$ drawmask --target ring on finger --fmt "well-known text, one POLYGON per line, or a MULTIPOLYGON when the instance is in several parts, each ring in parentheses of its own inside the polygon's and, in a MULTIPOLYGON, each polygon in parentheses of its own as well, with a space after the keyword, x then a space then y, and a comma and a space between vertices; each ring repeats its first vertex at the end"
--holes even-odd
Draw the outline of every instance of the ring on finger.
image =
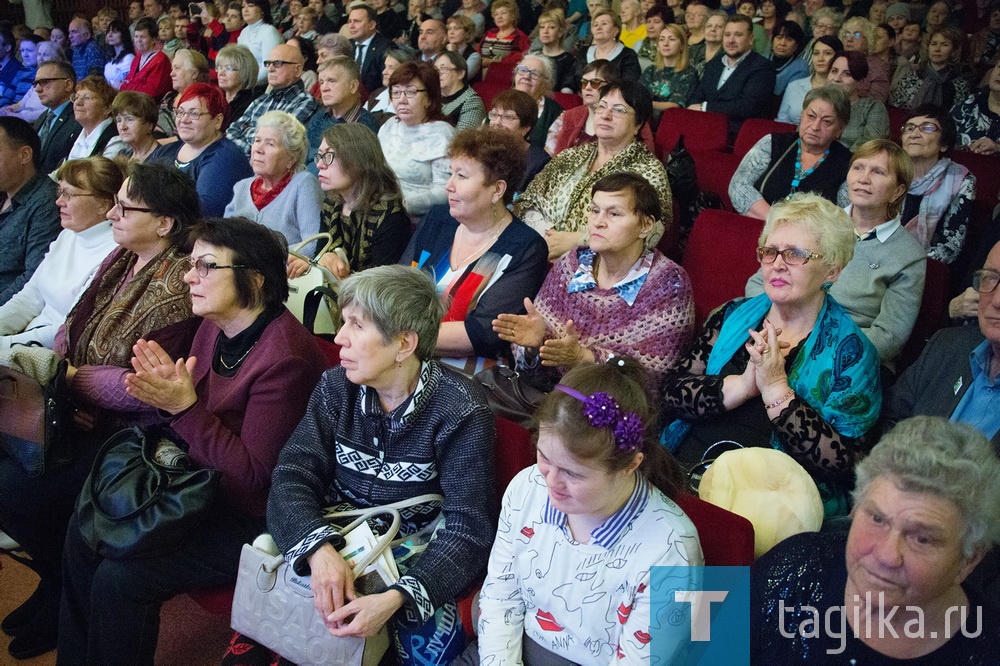
POLYGON ((768 345, 764 345, 764 346, 761 352, 762 354, 766 354, 769 353, 770 349, 768 345))

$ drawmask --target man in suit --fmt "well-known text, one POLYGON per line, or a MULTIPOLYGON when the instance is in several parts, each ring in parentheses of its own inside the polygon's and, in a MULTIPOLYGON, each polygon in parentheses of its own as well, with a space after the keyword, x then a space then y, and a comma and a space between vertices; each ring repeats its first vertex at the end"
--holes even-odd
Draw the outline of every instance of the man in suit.
POLYGON ((702 77, 688 101, 690 109, 726 114, 729 118, 730 138, 734 138, 745 118, 769 118, 776 76, 772 62, 753 51, 753 24, 747 17, 737 14, 727 18, 723 38, 723 53, 707 63, 702 77))
POLYGON ((973 288, 979 293, 978 326, 960 326, 941 330, 932 337, 916 362, 903 373, 890 392, 884 413, 887 426, 914 415, 935 415, 966 423, 975 427, 991 440, 1000 454, 1000 305, 1000 242, 990 250, 983 268, 974 273, 973 288))
POLYGON ((355 58, 360 70, 360 80, 367 91, 374 91, 382 86, 382 72, 384 65, 385 52, 392 46, 389 39, 377 32, 377 16, 375 11, 370 5, 362 4, 352 7, 348 17, 348 31, 355 49, 355 58))
POLYGON ((70 99, 75 90, 76 80, 75 72, 72 66, 64 62, 50 61, 39 66, 34 79, 34 87, 41 103, 47 110, 40 118, 36 126, 41 143, 39 169, 42 173, 50 173, 67 157, 81 129, 80 124, 76 121, 70 99))

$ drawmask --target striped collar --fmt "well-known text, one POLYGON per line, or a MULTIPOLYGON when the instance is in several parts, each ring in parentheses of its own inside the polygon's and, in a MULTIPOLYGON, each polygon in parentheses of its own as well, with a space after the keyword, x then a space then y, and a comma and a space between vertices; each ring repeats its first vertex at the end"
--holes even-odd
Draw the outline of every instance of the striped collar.
MULTIPOLYGON (((636 472, 636 482, 634 490, 622 508, 612 515, 600 526, 591 532, 591 543, 610 550, 621 538, 634 520, 640 516, 645 509, 649 501, 650 491, 650 484, 642 475, 636 472)), ((567 515, 551 505, 550 498, 546 494, 546 500, 542 512, 541 521, 559 527, 567 537, 571 538, 567 523, 567 515)))
POLYGON ((413 393, 397 407, 386 415, 383 409, 377 391, 366 385, 359 385, 361 396, 361 410, 364 415, 374 417, 388 417, 390 424, 390 429, 394 430, 404 425, 413 418, 422 404, 426 402, 424 394, 432 375, 432 365, 425 360, 421 365, 416 387, 413 393))

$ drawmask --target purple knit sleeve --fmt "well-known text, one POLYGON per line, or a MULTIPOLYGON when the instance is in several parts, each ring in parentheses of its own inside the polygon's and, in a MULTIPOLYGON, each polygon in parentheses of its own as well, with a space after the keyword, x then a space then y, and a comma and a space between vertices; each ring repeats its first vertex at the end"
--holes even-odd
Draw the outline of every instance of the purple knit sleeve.
POLYGON ((106 409, 135 412, 139 411, 152 412, 156 410, 126 393, 124 379, 130 370, 115 366, 85 365, 78 368, 72 383, 74 394, 89 403, 106 409))

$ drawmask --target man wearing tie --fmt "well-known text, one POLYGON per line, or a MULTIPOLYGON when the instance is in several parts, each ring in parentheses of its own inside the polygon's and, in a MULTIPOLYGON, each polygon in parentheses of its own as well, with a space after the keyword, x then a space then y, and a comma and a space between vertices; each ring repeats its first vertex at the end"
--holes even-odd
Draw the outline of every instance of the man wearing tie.
POLYGON ((71 102, 71 98, 75 90, 76 76, 72 66, 65 62, 49 61, 38 67, 33 84, 40 102, 47 110, 41 117, 36 126, 41 144, 39 164, 39 172, 47 174, 56 169, 61 162, 67 157, 82 128, 75 118, 71 102))
POLYGON ((355 60, 358 64, 360 71, 360 79, 366 91, 372 91, 381 87, 385 53, 391 46, 390 40, 377 32, 377 14, 371 6, 366 4, 353 6, 348 17, 348 31, 355 48, 355 60))

